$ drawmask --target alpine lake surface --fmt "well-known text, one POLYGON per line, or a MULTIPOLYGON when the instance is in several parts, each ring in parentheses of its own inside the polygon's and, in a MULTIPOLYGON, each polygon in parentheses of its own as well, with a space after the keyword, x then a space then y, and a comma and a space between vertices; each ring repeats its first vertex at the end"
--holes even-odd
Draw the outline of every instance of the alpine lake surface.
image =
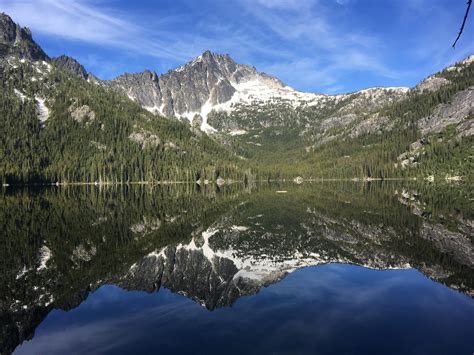
POLYGON ((427 183, 403 181, 365 183, 337 182, 262 184, 250 187, 237 184, 222 187, 181 185, 85 186, 30 188, 4 188, 0 193, 1 254, 0 259, 0 354, 377 354, 472 354, 474 350, 474 226, 473 189, 469 184, 427 183))

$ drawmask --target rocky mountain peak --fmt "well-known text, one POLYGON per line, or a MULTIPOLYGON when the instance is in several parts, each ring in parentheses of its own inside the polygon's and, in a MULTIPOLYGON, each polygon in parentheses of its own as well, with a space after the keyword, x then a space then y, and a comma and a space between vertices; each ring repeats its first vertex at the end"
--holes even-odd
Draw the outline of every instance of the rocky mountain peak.
POLYGON ((208 50, 186 64, 158 77, 155 73, 148 70, 141 73, 122 75, 108 83, 121 89, 131 98, 149 110, 167 116, 184 117, 192 123, 196 116, 202 118, 201 129, 209 128, 206 123, 206 116, 216 106, 229 104, 241 90, 248 91, 245 83, 250 83, 250 88, 258 86, 259 90, 267 90, 281 89, 286 87, 282 82, 275 78, 258 72, 255 67, 236 63, 228 54, 218 54, 208 50))
POLYGON ((11 18, 11 17, 4 13, 0 13, 0 57, 14 56, 32 60, 45 60, 49 59, 45 52, 36 44, 32 37, 31 31, 27 28, 23 28, 15 23, 11 18))
POLYGON ((57 67, 68 71, 84 79, 87 79, 88 75, 88 74, 84 67, 75 59, 71 57, 65 55, 61 55, 61 56, 53 58, 52 61, 57 67))
POLYGON ((212 52, 209 50, 207 50, 197 57, 192 61, 189 63, 197 63, 201 62, 206 63, 215 63, 219 64, 221 63, 230 62, 234 64, 236 64, 230 56, 229 54, 221 54, 212 52))
POLYGON ((145 69, 143 72, 143 77, 156 82, 157 80, 158 82, 158 76, 156 72, 154 71, 148 70, 150 69, 145 69))
POLYGON ((206 71, 212 74, 216 75, 225 76, 230 74, 235 71, 238 65, 228 54, 222 54, 214 53, 210 51, 206 51, 191 61, 180 67, 176 69, 168 71, 169 73, 174 72, 184 72, 192 70, 200 70, 204 72, 206 71))
MULTIPOLYGON (((198 57, 204 61, 212 61, 214 59, 214 55, 216 54, 213 53, 209 50, 208 50, 198 57)), ((217 53, 216 55, 217 56, 217 53)))

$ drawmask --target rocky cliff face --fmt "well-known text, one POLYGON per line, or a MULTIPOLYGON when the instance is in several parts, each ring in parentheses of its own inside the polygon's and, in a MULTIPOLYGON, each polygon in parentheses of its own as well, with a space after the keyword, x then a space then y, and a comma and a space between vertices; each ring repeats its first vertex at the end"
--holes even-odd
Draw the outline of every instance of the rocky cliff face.
MULTIPOLYGON (((432 133, 438 133, 450 125, 458 126, 459 132, 463 132, 472 128, 472 120, 466 120, 470 115, 474 114, 474 87, 469 87, 468 89, 458 92, 452 99, 450 103, 446 104, 441 104, 436 107, 429 116, 422 118, 419 122, 419 126, 422 133, 424 135, 432 133)), ((472 131, 471 133, 468 135, 472 135, 472 131)))
POLYGON ((50 59, 40 46, 34 40, 31 32, 28 28, 19 26, 6 14, 0 12, 0 59, 3 58, 25 59, 33 62, 44 61, 52 64, 61 69, 66 70, 84 79, 88 79, 88 74, 84 67, 79 62, 73 58, 65 55, 50 59))
POLYGON ((33 60, 46 60, 49 58, 46 54, 36 43, 33 39, 31 31, 27 28, 23 28, 13 22, 13 20, 7 15, 3 13, 0 13, 0 58, 11 56, 33 60))
POLYGON ((70 72, 75 75, 80 77, 84 79, 88 79, 88 74, 84 67, 78 61, 71 57, 65 55, 61 55, 61 56, 53 58, 52 61, 57 67, 70 72))

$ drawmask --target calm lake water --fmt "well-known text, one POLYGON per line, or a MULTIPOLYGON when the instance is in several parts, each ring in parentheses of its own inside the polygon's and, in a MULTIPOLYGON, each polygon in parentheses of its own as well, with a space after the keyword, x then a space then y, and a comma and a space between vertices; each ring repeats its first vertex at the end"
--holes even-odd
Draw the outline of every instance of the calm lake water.
POLYGON ((0 254, 0 353, 33 354, 348 354, 472 354, 474 350, 474 212, 472 187, 467 185, 391 183, 335 183, 267 185, 246 188, 235 185, 226 188, 185 186, 159 187, 142 186, 109 188, 89 187, 30 189, 5 189, 0 192, 1 249, 0 254))

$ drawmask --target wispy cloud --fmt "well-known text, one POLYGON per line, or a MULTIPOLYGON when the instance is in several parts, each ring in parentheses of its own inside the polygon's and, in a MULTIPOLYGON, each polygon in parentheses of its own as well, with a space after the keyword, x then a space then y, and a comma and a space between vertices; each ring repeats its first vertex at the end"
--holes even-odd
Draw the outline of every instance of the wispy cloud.
POLYGON ((314 0, 254 0, 253 3, 264 7, 273 9, 290 10, 294 10, 301 11, 301 9, 307 9, 313 6, 315 2, 314 0))
POLYGON ((183 31, 179 30, 186 16, 160 16, 137 18, 132 18, 127 14, 105 5, 98 6, 87 0, 5 0, 0 6, 0 10, 5 11, 21 24, 30 27, 34 32, 75 41, 79 41, 107 47, 113 47, 134 53, 138 53, 166 60, 172 63, 182 63, 196 56, 207 49, 214 49, 237 53, 242 57, 249 59, 248 53, 264 53, 270 55, 274 55, 283 53, 258 41, 254 32, 249 33, 235 26, 206 21, 197 24, 201 31, 206 33, 183 31))
MULTIPOLYGON (((270 30, 283 40, 299 47, 291 57, 278 63, 269 65, 264 68, 268 71, 283 74, 284 79, 297 75, 302 78, 304 86, 310 87, 316 83, 320 88, 327 89, 336 87, 343 88, 341 84, 334 86, 350 72, 356 71, 372 73, 384 78, 395 78, 400 74, 386 65, 382 54, 383 41, 373 34, 369 35, 361 31, 354 30, 349 32, 343 26, 339 26, 337 21, 329 21, 337 17, 329 7, 322 4, 317 1, 307 1, 303 7, 295 8, 291 14, 283 11, 269 11, 268 7, 276 7, 279 2, 262 0, 260 7, 247 0, 242 0, 248 11, 270 30)), ((340 0, 335 2, 340 5, 345 5, 349 2, 340 0)))
POLYGON ((18 21, 29 26, 36 32, 61 37, 68 39, 92 43, 103 46, 111 46, 132 51, 144 50, 150 55, 173 60, 181 60, 188 59, 193 45, 179 40, 171 42, 159 39, 161 32, 151 33, 144 27, 133 22, 124 14, 112 8, 97 7, 88 1, 62 0, 6 0, 1 6, 2 10, 10 14, 18 21))

